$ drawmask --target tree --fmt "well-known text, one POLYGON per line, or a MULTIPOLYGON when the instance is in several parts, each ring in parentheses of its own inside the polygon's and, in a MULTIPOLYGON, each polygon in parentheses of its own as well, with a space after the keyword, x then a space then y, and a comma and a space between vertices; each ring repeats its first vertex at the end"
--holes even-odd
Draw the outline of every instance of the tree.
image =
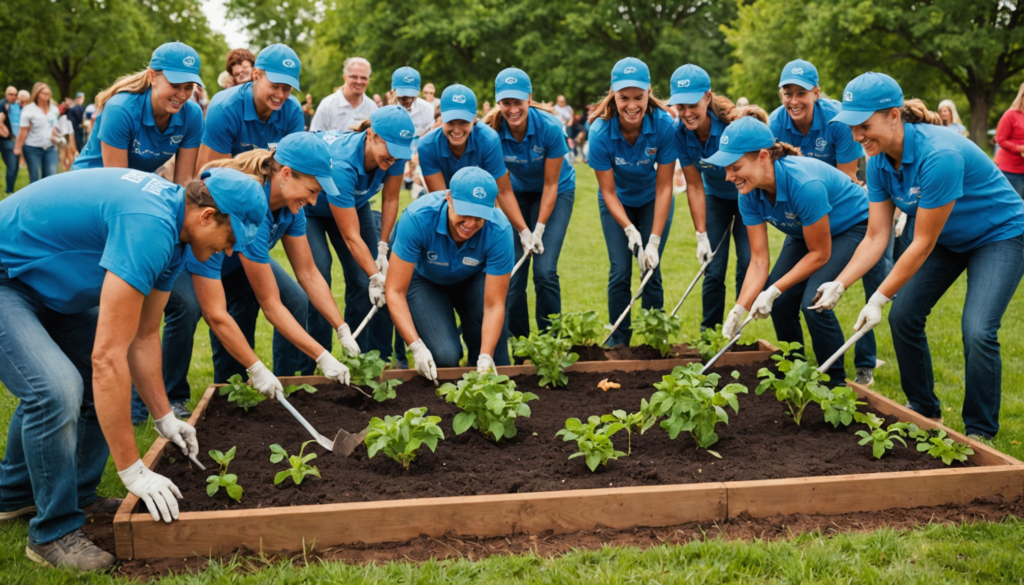
POLYGON ((242 22, 252 44, 261 47, 276 43, 281 43, 289 46, 301 56, 308 49, 316 23, 323 17, 324 3, 313 0, 226 0, 227 16, 242 22))

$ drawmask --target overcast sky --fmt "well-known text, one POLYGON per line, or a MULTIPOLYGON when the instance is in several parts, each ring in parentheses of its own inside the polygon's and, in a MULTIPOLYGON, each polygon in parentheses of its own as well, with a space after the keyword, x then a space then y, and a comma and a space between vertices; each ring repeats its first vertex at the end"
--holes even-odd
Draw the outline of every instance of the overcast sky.
POLYGON ((229 47, 232 48, 246 47, 247 43, 247 37, 241 30, 237 22, 227 20, 225 14, 226 10, 224 4, 224 0, 203 0, 203 9, 208 19, 212 29, 223 34, 229 47))

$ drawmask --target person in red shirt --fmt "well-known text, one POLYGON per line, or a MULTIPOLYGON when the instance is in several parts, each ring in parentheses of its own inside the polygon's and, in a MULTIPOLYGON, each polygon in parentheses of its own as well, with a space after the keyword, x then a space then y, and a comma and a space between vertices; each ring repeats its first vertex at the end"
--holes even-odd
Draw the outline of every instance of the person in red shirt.
POLYGON ((1018 194, 1024 197, 1024 84, 1021 84, 1017 95, 1007 111, 1002 116, 997 126, 996 139, 999 148, 995 156, 995 161, 998 167, 1002 171, 1018 194))

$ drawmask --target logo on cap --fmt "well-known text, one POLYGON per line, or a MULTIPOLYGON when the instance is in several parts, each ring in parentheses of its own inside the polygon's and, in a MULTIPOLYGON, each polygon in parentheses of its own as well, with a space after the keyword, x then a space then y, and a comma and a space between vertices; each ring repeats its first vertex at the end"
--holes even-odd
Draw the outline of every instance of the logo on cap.
POLYGON ((723 145, 727 145, 729 142, 729 137, 727 136, 723 136, 720 141, 720 144, 723 145))
POLYGON ((798 67, 791 69, 791 73, 798 75, 802 75, 804 72, 802 68, 798 67))
POLYGON ((474 188, 472 193, 474 197, 482 199, 486 197, 486 193, 484 188, 479 186, 474 188))
POLYGON ((505 78, 505 83, 510 84, 516 84, 518 80, 514 77, 509 77, 505 78))
POLYGON ((684 80, 679 80, 677 83, 677 87, 689 87, 691 82, 689 79, 682 79, 684 80))
POLYGON ((193 66, 195 62, 195 58, 191 56, 186 56, 183 60, 184 65, 189 67, 193 66))
POLYGON ((628 74, 634 73, 638 70, 634 67, 626 67, 623 72, 626 74, 628 74))
POLYGON ((413 82, 415 78, 414 77, 413 75, 407 75, 403 77, 403 79, 404 81, 409 83, 413 82))
POLYGON ((845 92, 844 95, 844 101, 853 101, 853 94, 850 92, 845 92))
POLYGON ((466 96, 464 95, 458 94, 460 95, 455 95, 452 97, 452 101, 456 103, 460 103, 461 104, 466 102, 466 96))
POLYGON ((400 134, 400 137, 405 138, 410 138, 412 137, 412 133, 410 131, 406 130, 401 130, 399 134, 400 134))
POLYGON ((294 68, 296 65, 295 61, 294 61, 290 59, 285 59, 282 63, 283 66, 289 68, 294 68))

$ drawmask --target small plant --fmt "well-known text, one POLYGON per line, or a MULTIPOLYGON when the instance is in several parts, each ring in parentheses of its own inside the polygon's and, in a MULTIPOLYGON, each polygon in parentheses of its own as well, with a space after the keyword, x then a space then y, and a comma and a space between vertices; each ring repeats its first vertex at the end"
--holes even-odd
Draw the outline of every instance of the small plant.
POLYGON ((820 404, 823 410, 825 421, 832 424, 837 429, 839 425, 848 426, 852 422, 858 406, 864 406, 865 402, 856 400, 859 396, 851 387, 841 386, 830 390, 822 388, 820 404))
POLYGON ((568 381, 568 375, 563 370, 576 362, 579 358, 578 354, 569 351, 573 343, 567 338, 560 338, 552 335, 533 332, 527 337, 522 336, 512 342, 515 356, 528 357, 536 369, 539 377, 539 386, 544 387, 551 385, 557 387, 566 385, 568 381))
POLYGON ((235 374, 228 379, 228 383, 220 388, 219 395, 228 395, 228 401, 237 404, 235 405, 242 408, 247 412, 249 408, 254 407, 267 398, 253 387, 246 383, 239 374, 235 374))
POLYGON ((679 316, 672 316, 660 309, 641 309, 640 319, 633 321, 632 325, 634 332, 648 344, 658 350, 663 357, 672 353, 672 338, 677 335, 681 326, 681 320, 679 316))
POLYGON ((856 435, 862 438, 858 445, 872 444, 873 455, 879 460, 887 450, 891 450, 894 446, 893 440, 898 441, 906 447, 906 443, 903 438, 906 434, 908 427, 907 423, 893 423, 886 429, 881 428, 885 421, 873 413, 858 413, 854 415, 856 421, 865 424, 869 427, 869 431, 857 431, 856 435))
MULTIPOLYGON (((730 405, 734 412, 738 412, 737 394, 747 394, 747 387, 737 383, 730 383, 720 390, 716 391, 720 378, 719 374, 700 374, 702 367, 699 363, 675 367, 671 374, 663 377, 663 381, 654 385, 658 391, 651 397, 651 401, 642 400, 641 413, 645 420, 641 433, 645 432, 662 416, 666 417, 659 425, 668 432, 671 439, 675 439, 683 430, 689 432, 699 447, 720 458, 720 454, 707 448, 718 441, 718 436, 714 431, 715 425, 720 422, 728 424, 728 416, 723 406, 730 405)), ((734 379, 740 377, 738 372, 732 373, 734 379)))
POLYGON ((341 361, 349 368, 351 375, 351 384, 371 387, 373 393, 373 397, 378 403, 396 397, 395 387, 403 383, 402 379, 392 379, 378 382, 378 378, 387 367, 387 363, 380 358, 380 352, 374 349, 359 356, 342 355, 341 361))
POLYGON ((964 443, 954 442, 943 429, 933 429, 929 431, 919 429, 916 433, 910 433, 911 437, 917 439, 917 451, 926 452, 934 458, 940 459, 947 465, 951 465, 953 461, 966 462, 969 456, 974 454, 973 448, 964 443))
POLYGON ((616 410, 611 413, 601 416, 601 422, 610 423, 617 423, 622 425, 621 428, 627 432, 627 440, 628 444, 627 455, 631 455, 631 435, 634 429, 639 431, 644 424, 645 420, 644 414, 640 412, 630 414, 623 410, 616 410))
POLYGON ((785 376, 779 378, 767 368, 761 368, 757 374, 761 381, 756 389, 756 394, 761 395, 769 388, 773 389, 776 399, 781 402, 785 402, 795 423, 799 425, 805 408, 812 402, 821 402, 822 397, 829 391, 819 384, 830 379, 828 375, 820 373, 803 359, 803 355, 795 352, 803 347, 798 343, 779 342, 783 355, 774 355, 770 358, 778 362, 778 371, 785 376), (795 359, 791 360, 787 358, 792 355, 795 359))
POLYGON ((277 463, 287 458, 291 468, 281 471, 275 475, 274 485, 278 485, 286 478, 290 476, 296 485, 301 485, 304 478, 308 475, 313 475, 321 479, 320 471, 314 466, 308 465, 308 462, 317 457, 317 453, 304 454, 304 450, 307 444, 315 442, 313 439, 302 443, 299 454, 290 456, 279 444, 273 444, 269 447, 272 453, 270 459, 271 463, 277 463))
POLYGON ((421 445, 427 445, 433 453, 436 449, 437 441, 444 439, 443 430, 437 426, 442 420, 437 416, 425 416, 427 407, 408 409, 402 416, 386 416, 383 420, 377 417, 371 419, 369 425, 370 430, 364 440, 370 459, 380 451, 401 464, 407 470, 421 445))
POLYGON ((621 423, 602 423, 602 417, 590 416, 586 425, 576 418, 570 418, 566 420, 565 428, 557 432, 555 437, 562 436, 565 442, 576 440, 579 451, 568 458, 572 459, 581 456, 585 457, 585 462, 593 473, 599 465, 607 466, 607 462, 628 455, 615 449, 610 437, 625 426, 621 423))
POLYGON ((243 488, 237 484, 237 475, 227 473, 228 467, 235 455, 237 447, 233 446, 226 454, 218 450, 211 450, 208 454, 219 466, 219 474, 212 475, 207 478, 207 492, 208 496, 212 497, 218 492, 221 487, 225 488, 227 495, 236 501, 240 501, 243 493, 243 488))
POLYGON ((559 314, 553 314, 548 316, 551 323, 547 331, 553 336, 571 340, 571 345, 586 346, 595 346, 599 344, 605 331, 605 324, 595 311, 588 311, 584 312, 574 312, 559 314))
POLYGON ((453 427, 456 434, 460 435, 471 427, 477 429, 496 442, 516 436, 515 419, 519 417, 530 417, 531 411, 526 402, 539 399, 536 395, 529 392, 525 393, 515 390, 516 385, 506 376, 487 372, 481 373, 472 371, 465 374, 457 385, 446 383, 436 390, 437 395, 445 398, 447 402, 457 405, 463 411, 454 416, 453 427))
POLYGON ((722 325, 718 324, 713 328, 705 328, 696 339, 689 342, 690 345, 698 350, 702 360, 706 362, 712 358, 727 345, 730 340, 723 335, 722 330, 722 325))
POLYGON ((316 393, 318 389, 308 384, 302 384, 300 385, 291 385, 283 387, 283 393, 285 397, 289 397, 296 392, 300 390, 303 390, 308 393, 316 393))

